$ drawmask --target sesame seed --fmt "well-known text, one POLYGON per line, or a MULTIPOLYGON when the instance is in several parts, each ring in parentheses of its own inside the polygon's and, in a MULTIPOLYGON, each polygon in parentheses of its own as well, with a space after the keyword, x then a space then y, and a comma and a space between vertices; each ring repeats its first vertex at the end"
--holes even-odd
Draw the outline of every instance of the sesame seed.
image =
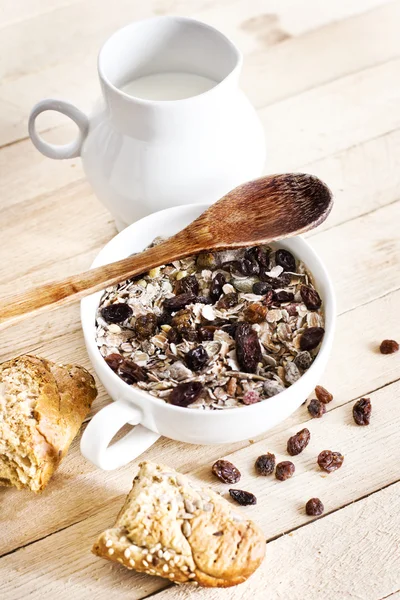
POLYGON ((119 557, 118 559, 117 557, 117 560, 118 562, 123 563, 123 559, 119 557))
POLYGON ((175 577, 174 573, 170 573, 169 576, 170 579, 173 579, 175 577))
POLYGON ((151 570, 150 568, 149 573, 153 575, 157 574, 156 570, 152 569, 151 570))
POLYGON ((127 541, 127 540, 126 536, 122 536, 119 541, 122 543, 126 543, 127 541))
POLYGON ((130 551, 129 548, 126 548, 124 552, 124 554, 125 558, 129 559, 130 555, 130 551))
POLYGON ((144 529, 143 534, 144 536, 148 536, 149 535, 149 531, 146 529, 144 529))
POLYGON ((105 544, 105 545, 107 548, 111 547, 113 543, 112 540, 108 539, 105 544))
POLYGON ((195 578, 196 574, 195 576, 195 573, 189 573, 188 578, 191 579, 195 578))
POLYGON ((145 567, 149 567, 149 563, 145 560, 142 561, 142 562, 145 567))
POLYGON ((112 554, 114 554, 114 550, 113 548, 109 548, 108 553, 111 557, 112 554))
POLYGON ((173 568, 175 564, 173 559, 172 558, 169 562, 169 565, 173 568))
POLYGON ((170 559, 171 555, 168 551, 165 551, 163 555, 163 557, 167 562, 170 559))
POLYGON ((163 552, 162 550, 158 550, 157 555, 160 559, 161 558, 163 557, 163 552))
POLYGON ((178 563, 180 559, 180 558, 177 554, 174 558, 174 564, 178 564, 178 563))
POLYGON ((153 560, 153 556, 150 554, 148 554, 146 558, 146 559, 150 564, 153 560))
POLYGON ((136 566, 135 565, 135 560, 131 558, 129 562, 132 567, 136 566))
POLYGON ((189 570, 188 569, 187 565, 183 565, 181 569, 183 569, 181 570, 185 572, 189 570))
POLYGON ((169 570, 169 568, 167 564, 164 564, 162 570, 163 568, 163 572, 167 573, 169 570))
POLYGON ((147 554, 148 552, 147 548, 143 548, 142 550, 142 554, 147 554))

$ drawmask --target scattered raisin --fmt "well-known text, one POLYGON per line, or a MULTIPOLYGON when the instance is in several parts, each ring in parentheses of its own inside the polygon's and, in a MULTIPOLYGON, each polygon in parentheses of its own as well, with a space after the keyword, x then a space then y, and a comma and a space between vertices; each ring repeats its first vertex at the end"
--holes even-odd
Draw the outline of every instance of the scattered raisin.
POLYGON ((249 405, 257 403, 261 400, 259 393, 255 390, 248 390, 244 395, 242 400, 244 405, 249 405))
POLYGON ((136 320, 135 325, 134 331, 137 338, 142 341, 148 339, 153 336, 156 332, 157 328, 157 316, 153 313, 149 313, 147 314, 138 316, 136 320))
POLYGON ((244 258, 253 262, 258 262, 259 266, 265 269, 269 267, 269 263, 270 253, 268 249, 258 246, 254 246, 256 247, 247 248, 244 255, 244 258))
POLYGON ((186 365, 193 371, 197 371, 202 369, 208 360, 208 356, 207 352, 203 346, 199 345, 186 353, 185 358, 186 365))
POLYGON ((189 275, 184 277, 176 282, 176 292, 179 296, 179 294, 188 293, 192 293, 197 296, 199 292, 199 284, 195 275, 189 275))
POLYGON ((273 298, 274 292, 273 290, 269 290, 265 295, 264 300, 263 298, 262 303, 268 308, 270 308, 272 306, 273 302, 273 298))
POLYGON ((143 381, 147 378, 145 370, 141 367, 132 361, 126 359, 118 366, 118 374, 126 383, 131 384, 135 383, 138 381, 143 381))
POLYGON ((278 277, 272 277, 268 275, 264 272, 261 272, 259 276, 261 280, 269 285, 271 289, 278 289, 286 287, 291 284, 291 274, 284 272, 278 277))
POLYGON ((215 462, 212 467, 212 473, 219 479, 224 483, 231 484, 237 483, 241 479, 241 474, 239 470, 230 462, 222 459, 215 462))
POLYGON ((261 349, 257 334, 248 323, 240 323, 237 325, 235 337, 237 359, 240 367, 244 372, 251 373, 255 373, 259 362, 261 361, 262 357, 261 349))
POLYGON ((171 326, 177 330, 181 334, 187 329, 192 327, 192 313, 190 309, 182 309, 177 312, 171 321, 171 326))
POLYGON ((391 354, 398 351, 399 349, 399 344, 394 340, 383 340, 380 346, 380 352, 383 354, 391 354))
POLYGON ((322 305, 322 301, 317 291, 309 286, 302 285, 300 289, 300 294, 303 301, 307 308, 308 309, 314 311, 319 309, 322 305))
POLYGON ((250 323, 260 323, 265 321, 267 313, 267 307, 260 303, 250 303, 244 312, 244 320, 250 323))
POLYGON ((195 303, 206 304, 211 305, 209 304, 213 304, 212 300, 210 298, 203 296, 196 296, 195 301, 195 303))
POLYGON ((200 341, 212 341, 214 336, 214 333, 217 329, 217 327, 212 325, 208 325, 206 326, 200 326, 198 329, 198 337, 200 341))
POLYGON ((371 412, 371 402, 369 398, 362 398, 356 402, 353 407, 353 417, 356 424, 361 426, 365 426, 370 424, 371 412))
POLYGON ((308 327, 303 333, 300 339, 300 349, 304 351, 306 350, 309 351, 315 349, 320 343, 323 337, 325 332, 324 328, 320 327, 308 327))
POLYGON ((319 385, 315 387, 315 392, 318 400, 323 403, 326 404, 330 403, 333 399, 333 395, 327 391, 324 387, 323 387, 319 385))
POLYGON ((172 390, 167 399, 167 401, 175 406, 186 407, 191 404, 199 397, 203 390, 203 385, 199 382, 192 381, 188 382, 179 384, 172 390))
POLYGON ((172 297, 164 300, 163 307, 166 311, 175 312, 185 308, 189 304, 193 304, 196 300, 196 295, 191 292, 187 292, 172 297))
POLYGON ((114 303, 102 308, 100 312, 102 316, 107 323, 120 323, 131 317, 133 313, 132 308, 128 304, 124 303, 114 303))
POLYGON ((226 280, 225 276, 221 273, 217 273, 211 281, 210 288, 210 298, 213 303, 217 302, 222 294, 222 287, 226 284, 226 280))
POLYGON ((295 465, 290 461, 282 461, 276 465, 275 476, 278 480, 283 481, 284 481, 292 477, 295 471, 295 465))
POLYGON ((123 361, 124 360, 122 356, 116 352, 105 357, 105 360, 108 365, 113 371, 117 371, 118 367, 123 361))
POLYGON ((255 463, 255 469, 259 475, 266 476, 270 475, 274 472, 275 468, 275 455, 271 453, 267 453, 258 457, 255 463))
POLYGON ((312 418, 321 418, 326 412, 326 408, 324 403, 317 399, 312 399, 308 405, 307 407, 308 411, 312 418))
POLYGON ((167 324, 169 325, 171 323, 172 317, 171 313, 166 311, 164 311, 158 316, 157 321, 158 326, 164 325, 167 324))
POLYGON ((333 452, 329 450, 323 450, 319 455, 317 460, 319 465, 321 469, 329 473, 338 469, 342 466, 344 460, 344 456, 339 452, 333 452))
POLYGON ((284 249, 280 249, 275 252, 275 260, 276 264, 282 267, 285 271, 296 272, 296 262, 294 256, 288 251, 284 249))
POLYGON ((239 260, 229 261, 223 264, 223 269, 230 269, 231 273, 233 274, 249 276, 258 274, 260 270, 260 265, 255 261, 244 258, 239 260))
POLYGON ((287 451, 291 456, 295 456, 301 453, 305 449, 308 444, 310 440, 310 434, 309 429, 305 428, 298 432, 294 435, 290 437, 287 443, 287 451))
POLYGON ((319 516, 323 514, 324 510, 324 506, 320 499, 318 498, 312 498, 306 503, 305 507, 306 513, 309 516, 319 516))
POLYGON ((216 305, 217 309, 224 310, 228 309, 238 304, 238 295, 236 292, 232 292, 222 296, 216 305))
POLYGON ((237 328, 238 324, 237 322, 232 322, 234 323, 227 323, 221 326, 221 330, 224 331, 233 338, 235 338, 237 328))
POLYGON ((264 295, 272 289, 271 285, 265 282, 260 281, 253 284, 252 290, 254 294, 260 295, 264 295))
POLYGON ((273 292, 272 301, 279 304, 291 302, 294 300, 294 295, 292 292, 288 292, 284 290, 282 290, 277 292, 273 292))
POLYGON ((176 329, 172 328, 168 331, 167 336, 168 342, 171 344, 178 344, 182 342, 182 336, 180 332, 176 329))
POLYGON ((246 491, 233 489, 229 489, 229 493, 232 499, 242 506, 255 505, 257 502, 255 495, 251 493, 246 491))
POLYGON ((308 369, 311 366, 312 362, 312 358, 309 352, 307 351, 301 351, 303 352, 299 352, 294 361, 297 367, 304 371, 308 369))

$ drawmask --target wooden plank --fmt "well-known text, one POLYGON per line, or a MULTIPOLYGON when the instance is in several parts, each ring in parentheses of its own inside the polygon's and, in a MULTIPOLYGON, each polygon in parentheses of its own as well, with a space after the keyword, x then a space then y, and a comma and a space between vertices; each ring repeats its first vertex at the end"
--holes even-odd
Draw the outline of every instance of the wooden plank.
MULTIPOLYGON (((400 446, 397 441, 397 432, 400 425, 400 406, 398 400, 400 381, 371 394, 373 413, 371 425, 363 428, 354 425, 350 403, 330 411, 324 418, 311 420, 307 424, 311 434, 311 442, 302 454, 292 459, 296 465, 296 472, 293 478, 283 483, 272 477, 263 478, 254 476, 253 465, 257 456, 267 450, 275 453, 278 461, 287 459, 285 448, 287 438, 299 429, 298 425, 285 430, 268 435, 267 439, 238 451, 229 457, 242 473, 241 488, 251 490, 259 498, 256 506, 243 510, 261 526, 268 540, 310 522, 304 511, 304 504, 311 496, 321 497, 328 513, 386 486, 398 478, 398 463, 400 459, 400 446), (341 451, 346 458, 341 471, 329 475, 323 474, 316 465, 316 455, 325 447, 341 451)), ((81 477, 68 473, 63 476, 64 494, 67 481, 74 480, 74 488, 81 486, 80 503, 85 497, 85 509, 88 514, 92 498, 100 494, 104 504, 93 516, 0 559, 0 591, 3 598, 14 592, 19 598, 29 595, 32 599, 51 596, 56 590, 60 591, 59 578, 64 582, 62 590, 65 598, 73 591, 75 598, 84 598, 88 590, 95 593, 97 598, 117 598, 131 586, 130 597, 136 599, 144 597, 167 583, 156 579, 143 577, 90 556, 88 551, 97 533, 112 522, 129 487, 134 470, 132 466, 127 473, 127 469, 120 469, 118 478, 110 482, 108 473, 101 473, 101 484, 89 488, 84 485, 81 477), (29 576, 34 569, 35 579, 29 576)), ((209 485, 226 495, 227 487, 213 479, 208 464, 192 475, 198 482, 209 485)), ((6 523, 15 513, 14 502, 4 502, 1 513, 6 523)), ((386 511, 390 511, 390 503, 385 503, 386 511)), ((160 452, 163 462, 167 458, 160 452)), ((205 466, 205 459, 202 455, 201 461, 205 466)), ((61 515, 64 510, 58 505, 61 515)), ((25 522, 20 516, 19 523, 25 522)))
MULTIPOLYGON (((256 574, 241 586, 224 590, 198 590, 195 598, 211 600, 249 600, 261 597, 260 592, 270 600, 286 599, 299 600, 309 597, 315 600, 337 600, 341 598, 351 599, 378 600, 400 598, 398 591, 391 594, 400 584, 400 555, 399 550, 400 510, 400 484, 397 483, 310 525, 269 544, 265 561, 256 574)), ((154 600, 185 600, 193 597, 193 589, 173 587, 154 596, 154 600)))

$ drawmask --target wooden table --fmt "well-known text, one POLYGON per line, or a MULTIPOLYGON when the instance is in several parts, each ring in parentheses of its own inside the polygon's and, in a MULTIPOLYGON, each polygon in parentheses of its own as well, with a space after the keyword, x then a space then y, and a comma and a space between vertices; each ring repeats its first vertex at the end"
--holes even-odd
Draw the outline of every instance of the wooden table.
MULTIPOLYGON (((0 86, 1 261, 0 272, 2 295, 87 268, 100 248, 116 233, 111 217, 94 196, 83 174, 79 159, 57 163, 41 156, 27 138, 27 117, 31 106, 44 96, 68 98, 86 111, 98 94, 95 56, 102 41, 115 29, 132 20, 156 14, 185 14, 204 20, 231 36, 246 54, 241 84, 258 110, 264 126, 270 152, 266 172, 304 170, 322 177, 334 191, 336 204, 330 219, 309 237, 333 276, 338 298, 338 323, 333 353, 322 383, 335 395, 323 419, 310 420, 305 406, 261 439, 220 447, 196 447, 161 439, 145 455, 208 481, 211 462, 226 454, 243 472, 242 488, 254 491, 259 504, 245 511, 261 525, 269 542, 265 563, 246 584, 230 590, 188 592, 161 579, 136 574, 92 556, 90 549, 95 536, 112 523, 135 474, 135 463, 113 472, 102 472, 80 457, 77 440, 46 491, 39 497, 9 489, 0 491, 0 599, 138 599, 150 597, 158 600, 196 598, 218 599, 367 600, 400 597, 400 355, 382 356, 377 349, 382 338, 400 338, 400 34, 400 1, 366 0, 218 0, 151 0, 15 0, 1 3, 0 59, 2 64, 0 86), (254 477, 252 466, 256 456, 271 450, 282 460, 288 436, 306 425, 311 431, 312 445, 296 459, 296 475, 285 483, 254 477), (345 454, 344 468, 326 477, 316 467, 316 454, 327 447, 345 454), (370 396, 374 410, 371 425, 363 428, 353 425, 352 406, 359 396, 370 396), (305 516, 304 504, 311 496, 321 497, 327 510, 318 521, 305 516)), ((78 305, 30 320, 1 333, 2 360, 31 351, 55 360, 76 361, 90 368, 80 329, 78 305)), ((39 127, 52 142, 68 141, 73 130, 56 114, 42 116, 39 127)), ((102 387, 94 408, 95 412, 110 401, 102 387)))

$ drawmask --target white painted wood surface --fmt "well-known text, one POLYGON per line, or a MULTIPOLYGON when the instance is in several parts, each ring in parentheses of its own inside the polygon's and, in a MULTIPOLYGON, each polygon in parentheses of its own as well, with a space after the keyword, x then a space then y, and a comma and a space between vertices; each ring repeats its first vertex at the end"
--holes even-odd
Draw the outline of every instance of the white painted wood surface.
MULTIPOLYGON (((160 439, 145 457, 163 461, 223 490, 223 486, 210 480, 209 467, 215 459, 226 455, 243 470, 243 488, 257 493, 258 505, 244 510, 261 525, 269 541, 266 561, 258 573, 242 586, 228 590, 190 591, 173 587, 162 591, 169 582, 125 571, 90 554, 91 543, 101 529, 111 524, 132 481, 135 463, 111 473, 100 472, 80 457, 77 439, 48 489, 39 497, 9 489, 0 489, 0 598, 4 600, 56 598, 154 598, 290 599, 340 600, 345 599, 380 600, 400 597, 400 507, 399 503, 400 355, 382 356, 377 349, 382 338, 400 338, 400 201, 400 0, 337 0, 333 3, 310 0, 155 0, 115 0, 111 5, 105 0, 17 0, 0 5, 0 138, 1 224, 0 279, 3 294, 86 268, 101 247, 116 233, 112 219, 92 194, 78 159, 58 162, 43 158, 25 137, 28 110, 40 98, 53 95, 69 99, 88 111, 98 92, 95 64, 99 46, 114 29, 129 21, 156 14, 187 14, 219 27, 243 49, 245 60, 241 84, 259 111, 270 149, 266 171, 305 170, 324 178, 334 191, 336 203, 329 221, 309 236, 333 275, 340 314, 331 361, 322 382, 336 396, 322 420, 310 420, 304 405, 283 424, 255 441, 219 447, 195 447, 160 439), (257 455, 271 449, 282 459, 287 438, 306 424, 313 438, 305 452, 295 459, 296 475, 285 483, 255 477, 252 466, 257 455), (342 470, 325 477, 315 465, 316 455, 327 446, 345 453, 342 470), (352 423, 351 406, 358 397, 370 395, 374 412, 370 428, 358 428, 352 423), (303 505, 310 496, 320 496, 326 507, 326 514, 315 522, 304 514, 303 505)), ((90 367, 80 331, 78 306, 14 326, 1 334, 0 361, 22 352, 36 352, 57 360, 74 360, 90 367)), ((65 142, 74 130, 53 113, 39 123, 49 141, 65 142)), ((110 400, 102 387, 93 413, 110 400)))

